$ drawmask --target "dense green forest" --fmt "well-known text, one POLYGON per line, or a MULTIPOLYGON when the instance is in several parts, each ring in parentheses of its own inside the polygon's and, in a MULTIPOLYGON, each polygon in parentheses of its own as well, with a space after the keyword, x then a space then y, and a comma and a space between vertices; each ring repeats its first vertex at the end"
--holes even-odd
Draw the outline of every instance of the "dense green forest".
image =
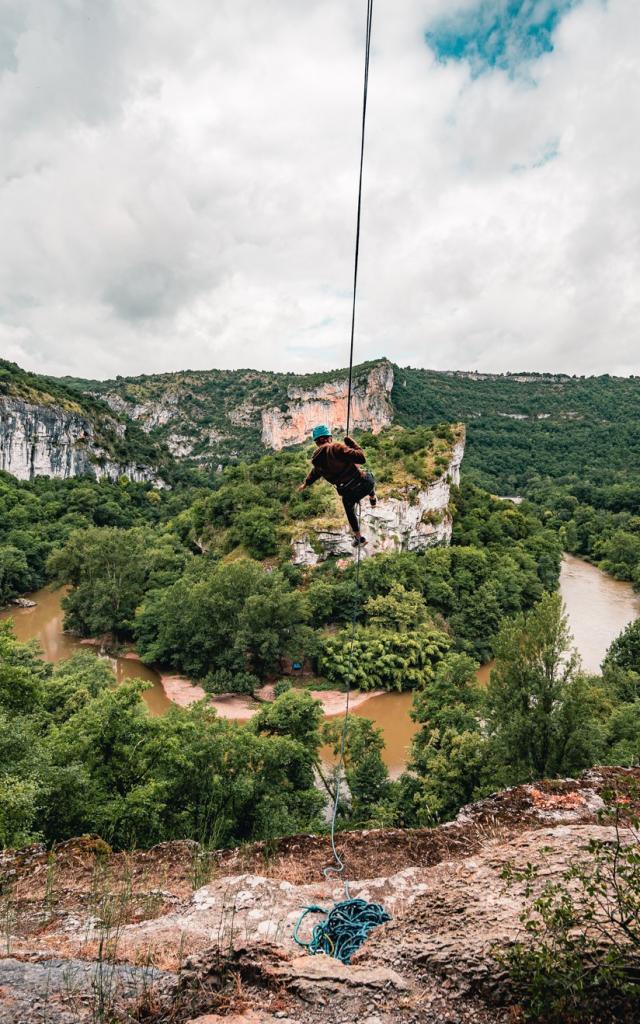
POLYGON ((535 505, 547 525, 559 533, 564 549, 588 559, 609 573, 640 586, 640 378, 550 376, 538 374, 506 375, 445 374, 415 369, 397 370, 392 398, 399 422, 409 424, 430 422, 434 417, 461 420, 467 425, 465 476, 495 494, 525 496, 535 505))
POLYGON ((0 472, 0 605, 6 604, 12 597, 42 587, 53 578, 47 562, 50 555, 65 544, 74 531, 83 531, 92 526, 120 529, 136 526, 155 526, 172 518, 189 505, 202 488, 184 487, 157 490, 123 479, 116 485, 106 482, 97 483, 87 478, 76 478, 65 481, 39 477, 30 483, 17 480, 9 474, 0 472))
POLYGON ((410 426, 442 419, 463 421, 467 427, 466 471, 476 482, 496 494, 525 495, 541 480, 571 477, 607 484, 636 480, 640 463, 640 378, 550 376, 541 374, 479 375, 396 368, 392 398, 398 422, 410 426))
MULTIPOLYGON (((345 758, 350 797, 340 807, 339 826, 433 824, 453 816, 462 804, 502 786, 544 775, 571 774, 604 758, 628 765, 640 756, 639 630, 633 626, 612 648, 602 677, 585 677, 569 652, 570 642, 556 590, 562 538, 530 502, 514 507, 467 482, 453 492, 454 537, 452 547, 377 556, 361 564, 362 615, 357 634, 356 681, 359 685, 414 690, 413 714, 419 726, 406 773, 392 782, 382 759, 383 737, 366 719, 353 719, 345 758), (484 691, 476 681, 477 664, 492 654, 498 659, 489 687, 484 691)), ((131 484, 99 485, 85 481, 19 483, 3 476, 3 496, 16 532, 6 531, 2 543, 23 554, 35 584, 52 577, 72 584, 66 607, 68 624, 84 635, 106 632, 137 646, 145 659, 165 661, 203 681, 208 689, 250 691, 265 677, 277 679, 282 657, 307 658, 332 686, 344 684, 347 667, 343 635, 354 601, 354 568, 329 561, 312 570, 297 568, 275 554, 260 559, 238 551, 238 522, 248 511, 268 507, 275 530, 287 529, 293 513, 285 498, 302 467, 300 452, 285 452, 220 474, 214 489, 193 487, 158 492, 131 484), (205 550, 198 540, 204 523, 221 514, 219 545, 205 550)), ((322 723, 321 707, 306 691, 278 683, 278 697, 244 727, 221 720, 204 704, 151 719, 140 696, 143 683, 116 687, 107 665, 88 652, 54 668, 41 661, 30 646, 17 643, 5 623, 0 636, 0 840, 15 845, 39 836, 49 842, 87 831, 98 832, 116 846, 145 845, 187 836, 217 846, 304 829, 322 830, 324 797, 313 779, 318 771, 331 789, 319 753, 322 743, 337 743, 336 723, 322 723)), ((405 456, 424 450, 425 432, 407 433, 405 456)), ((389 452, 397 441, 379 441, 380 468, 389 452)))
MULTIPOLYGON (((162 496, 154 504, 155 526, 133 505, 132 523, 74 529, 50 555, 46 568, 53 579, 73 587, 64 602, 68 626, 85 636, 108 633, 136 642, 144 660, 171 665, 215 689, 229 686, 229 673, 243 673, 243 690, 247 689, 246 673, 258 680, 277 672, 283 658, 310 659, 330 682, 345 683, 338 650, 345 644, 340 632, 350 617, 355 591, 354 563, 345 567, 332 558, 310 571, 289 562, 292 525, 328 516, 337 498, 328 486, 299 494, 294 490, 307 468, 303 452, 281 452, 252 465, 228 467, 209 489, 184 495, 192 502, 167 519, 168 505, 181 499, 162 496)), ((367 559, 360 570, 360 590, 363 612, 359 642, 361 665, 369 664, 363 686, 412 689, 413 670, 452 645, 484 660, 492 654, 494 636, 503 617, 530 607, 544 592, 557 586, 561 552, 559 540, 530 506, 518 508, 495 499, 471 485, 453 491, 454 545, 449 549, 431 549, 420 555, 404 552, 367 559), (396 604, 412 601, 402 630, 392 602, 387 609, 375 603, 399 587, 396 604)), ((399 476, 406 481, 407 465, 426 480, 435 479, 448 462, 446 454, 456 436, 448 426, 432 430, 390 431, 367 446, 381 481, 393 492, 399 476)))
MULTIPOLYGON (((293 660, 307 663, 317 684, 341 688, 350 676, 346 635, 355 597, 355 566, 330 559, 311 569, 290 564, 291 537, 310 524, 333 522, 339 513, 332 490, 322 486, 300 494, 295 489, 308 467, 308 451, 299 448, 234 463, 218 471, 177 473, 168 489, 121 480, 116 484, 37 478, 29 484, 0 473, 0 602, 49 582, 68 584, 65 624, 83 636, 110 635, 114 644, 135 645, 143 660, 183 671, 211 692, 252 692, 265 680, 275 680, 278 697, 243 727, 219 719, 204 704, 154 720, 147 714, 138 682, 116 688, 107 665, 88 653, 52 668, 14 639, 6 623, 0 634, 0 842, 15 845, 40 836, 49 843, 85 831, 98 832, 118 847, 189 836, 215 846, 323 827, 324 794, 317 786, 318 774, 332 788, 319 754, 322 744, 338 742, 335 723, 322 723, 321 706, 281 677, 283 665, 293 660)), ((640 529, 636 422, 637 381, 559 378, 528 381, 397 371, 393 400, 401 427, 361 437, 383 494, 434 482, 445 470, 459 429, 442 423, 467 419, 468 439, 463 485, 452 490, 453 541, 449 548, 382 554, 361 563, 361 613, 355 636, 353 682, 362 687, 413 691, 413 716, 419 725, 406 772, 392 782, 382 759, 383 737, 365 718, 353 719, 345 757, 349 794, 340 808, 339 825, 430 825, 453 816, 464 803, 506 785, 543 776, 573 774, 601 760, 629 765, 640 760, 640 631, 635 624, 613 645, 599 677, 585 676, 575 659, 556 590, 563 549, 585 556, 619 577, 640 585, 640 529), (488 689, 477 685, 476 667, 493 656, 497 662, 488 689), (524 495, 520 505, 492 497, 491 492, 524 495)), ((71 400, 71 385, 63 396, 52 382, 51 401, 71 400)))
MULTIPOLYGON (((40 836, 50 842, 86 832, 97 832, 117 847, 148 846, 163 840, 188 837, 216 847, 303 830, 321 830, 324 798, 314 781, 314 769, 325 775, 318 755, 322 741, 337 743, 336 723, 321 724, 322 708, 306 691, 288 689, 244 726, 222 720, 202 703, 186 710, 176 708, 161 718, 150 718, 140 697, 141 683, 126 683, 116 688, 108 666, 89 652, 53 667, 38 658, 30 645, 18 644, 6 622, 0 629, 0 843, 17 846, 40 836)), ((635 623, 612 648, 601 678, 584 676, 568 651, 569 639, 558 596, 546 594, 528 611, 504 620, 496 639, 497 666, 486 691, 477 685, 474 661, 466 654, 444 649, 415 676, 414 717, 419 724, 407 772, 392 782, 381 757, 383 737, 366 719, 352 718, 346 753, 346 772, 350 796, 340 807, 340 827, 371 825, 430 825, 449 818, 465 803, 502 786, 540 777, 567 776, 597 762, 636 763, 640 754, 640 676, 637 671, 640 632, 635 623)), ((389 596, 397 607, 417 597, 396 592, 389 596)))

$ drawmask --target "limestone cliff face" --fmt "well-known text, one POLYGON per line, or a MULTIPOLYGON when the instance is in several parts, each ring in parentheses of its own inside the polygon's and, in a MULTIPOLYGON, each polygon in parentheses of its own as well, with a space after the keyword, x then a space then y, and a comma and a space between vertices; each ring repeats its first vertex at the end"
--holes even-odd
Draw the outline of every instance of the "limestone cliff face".
MULTIPOLYGON (((293 386, 288 389, 289 403, 284 411, 279 408, 262 410, 262 440, 265 446, 278 450, 307 440, 314 425, 326 422, 336 433, 346 430, 348 383, 346 378, 323 384, 314 389, 304 390, 293 386)), ((355 382, 352 393, 351 416, 351 429, 371 430, 376 433, 392 422, 393 412, 390 398, 394 378, 392 364, 383 362, 374 367, 365 378, 355 382)))
POLYGON ((147 433, 160 426, 164 426, 176 417, 178 413, 179 395, 175 393, 166 394, 160 401, 152 401, 132 403, 125 400, 118 393, 107 393, 101 396, 94 392, 87 392, 93 396, 102 398, 110 408, 119 414, 123 414, 139 423, 142 429, 147 433))
MULTIPOLYGON (((372 510, 366 497, 361 506, 361 525, 368 542, 362 553, 363 558, 385 552, 407 551, 420 552, 434 546, 451 543, 452 520, 448 511, 451 484, 458 485, 460 480, 460 467, 464 453, 464 437, 454 445, 449 465, 441 477, 431 485, 404 498, 390 497, 381 498, 372 510)), ((342 527, 306 533, 292 542, 292 562, 299 565, 314 565, 331 557, 347 557, 353 554, 351 530, 346 522, 342 527)))
MULTIPOLYGON (((149 468, 114 462, 96 439, 94 424, 80 412, 53 404, 34 404, 15 397, 1 396, 0 401, 0 468, 22 480, 31 480, 37 476, 47 476, 65 479, 76 476, 88 476, 98 480, 105 479, 115 480, 123 474, 137 482, 161 483, 149 468)), ((115 420, 109 425, 115 433, 122 436, 125 426, 115 420)))

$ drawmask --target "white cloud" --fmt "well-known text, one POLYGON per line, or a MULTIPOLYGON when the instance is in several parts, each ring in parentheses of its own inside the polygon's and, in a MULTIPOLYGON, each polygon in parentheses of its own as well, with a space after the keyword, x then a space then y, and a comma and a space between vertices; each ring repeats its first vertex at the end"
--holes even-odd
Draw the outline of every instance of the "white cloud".
MULTIPOLYGON (((301 370, 343 365, 347 360, 361 91, 364 3, 359 0, 216 0, 138 0, 4 0, 0 39, 0 354, 46 373, 106 376, 168 369, 247 366, 301 370)), ((555 49, 529 65, 529 79, 494 71, 472 79, 467 63, 438 64, 424 41, 424 32, 451 0, 375 1, 356 353, 359 360, 383 354, 417 366, 640 373, 638 350, 640 255, 640 92, 636 0, 586 0, 563 19, 554 35, 555 49)))

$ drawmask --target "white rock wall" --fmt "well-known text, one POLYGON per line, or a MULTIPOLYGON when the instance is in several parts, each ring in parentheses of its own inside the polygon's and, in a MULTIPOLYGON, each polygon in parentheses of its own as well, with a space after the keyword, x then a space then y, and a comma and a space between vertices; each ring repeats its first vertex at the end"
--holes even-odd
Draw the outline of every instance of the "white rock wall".
POLYGON ((97 392, 88 392, 93 396, 101 399, 116 412, 125 415, 138 422, 142 429, 147 433, 156 427, 165 425, 177 416, 178 412, 179 398, 178 394, 170 394, 165 396, 159 401, 150 401, 142 403, 133 403, 125 400, 118 393, 108 393, 103 395, 97 392))
POLYGON ((31 480, 37 476, 47 476, 65 479, 76 476, 88 476, 98 479, 115 480, 123 474, 137 482, 161 483, 152 471, 144 467, 113 462, 95 440, 93 425, 83 416, 54 405, 35 405, 17 398, 1 397, 0 402, 0 468, 22 480, 31 480))
MULTIPOLYGON (((451 543, 452 521, 448 511, 451 485, 458 485, 460 480, 460 467, 464 452, 464 439, 454 446, 449 466, 441 478, 425 489, 406 499, 388 498, 381 500, 372 510, 366 497, 361 504, 361 528, 368 541, 362 552, 363 558, 384 552, 408 551, 419 552, 433 546, 451 543), (436 523, 428 522, 428 513, 435 513, 436 523)), ((314 565, 330 557, 345 557, 353 555, 352 534, 345 518, 345 525, 335 530, 319 531, 312 536, 308 532, 292 542, 292 562, 299 565, 314 565)))

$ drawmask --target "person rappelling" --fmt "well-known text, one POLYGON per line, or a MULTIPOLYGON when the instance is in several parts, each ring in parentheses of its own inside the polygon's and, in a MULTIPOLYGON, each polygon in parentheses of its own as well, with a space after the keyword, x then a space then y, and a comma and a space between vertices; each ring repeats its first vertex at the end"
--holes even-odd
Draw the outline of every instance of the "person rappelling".
POLYGON ((371 507, 376 507, 375 480, 371 472, 358 468, 367 461, 364 451, 350 436, 346 435, 343 443, 333 440, 331 430, 325 425, 317 425, 312 432, 312 438, 317 446, 312 458, 312 468, 305 480, 297 489, 303 491, 314 484, 318 479, 323 478, 336 487, 338 493, 342 499, 347 518, 354 535, 353 546, 357 547, 367 543, 367 539, 361 534, 359 522, 355 507, 364 497, 368 496, 371 507))

